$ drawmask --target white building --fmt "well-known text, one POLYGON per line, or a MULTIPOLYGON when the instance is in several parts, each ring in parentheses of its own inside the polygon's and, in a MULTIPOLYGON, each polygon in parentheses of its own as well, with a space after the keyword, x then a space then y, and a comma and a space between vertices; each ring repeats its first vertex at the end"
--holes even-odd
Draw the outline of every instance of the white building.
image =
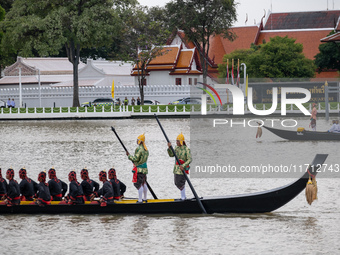
MULTIPOLYGON (((73 65, 68 60, 68 58, 23 58, 18 56, 16 62, 10 66, 5 68, 3 72, 3 77, 0 81, 0 88, 9 88, 18 87, 20 78, 23 88, 28 87, 37 87, 40 78, 40 84, 43 86, 49 86, 53 84, 60 83, 68 81, 73 80, 73 65), (19 67, 21 71, 21 75, 19 78, 19 67)), ((84 68, 85 64, 81 62, 79 65, 79 68, 84 68)))
MULTIPOLYGON (((0 81, 0 88, 11 88, 19 86, 19 78, 21 78, 22 87, 38 87, 39 77, 41 86, 62 87, 68 87, 73 86, 73 64, 66 58, 26 58, 18 57, 16 62, 12 65, 6 68, 3 72, 4 77, 0 81), (19 77, 19 67, 21 70, 21 77, 19 77)), ((130 76, 132 69, 132 62, 115 61, 95 60, 88 59, 86 64, 80 62, 78 67, 79 73, 79 86, 111 86, 114 79, 115 85, 134 85, 134 78, 130 76)))
MULTIPOLYGON (((132 69, 133 62, 114 61, 98 60, 94 60, 88 59, 86 65, 82 67, 79 71, 79 86, 92 86, 99 87, 112 86, 112 82, 114 81, 115 86, 120 85, 134 85, 134 79, 130 76, 132 69)), ((53 86, 73 86, 73 80, 57 84, 53 86)))

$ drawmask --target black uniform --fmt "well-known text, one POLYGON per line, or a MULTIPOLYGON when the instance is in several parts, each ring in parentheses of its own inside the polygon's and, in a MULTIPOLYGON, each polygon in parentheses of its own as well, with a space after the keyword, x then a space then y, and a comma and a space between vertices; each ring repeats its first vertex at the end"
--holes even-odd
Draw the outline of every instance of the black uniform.
POLYGON ((116 198, 116 200, 120 199, 120 186, 118 181, 113 178, 114 179, 110 179, 111 184, 113 189, 113 196, 115 200, 116 198))
POLYGON ((86 201, 90 201, 90 198, 93 193, 99 190, 99 184, 96 182, 90 179, 84 179, 81 184, 86 201))
POLYGON ((54 179, 49 180, 48 185, 50 192, 50 193, 52 197, 52 201, 61 201, 62 199, 62 197, 64 197, 67 191, 67 184, 57 178, 52 178, 54 179))
POLYGON ((103 183, 103 187, 101 189, 100 188, 96 194, 98 196, 102 196, 103 200, 107 203, 108 202, 113 202, 113 189, 112 185, 110 181, 106 181, 103 183))
POLYGON ((37 194, 40 206, 41 205, 46 205, 50 204, 51 198, 52 198, 50 194, 49 186, 48 184, 44 182, 40 182, 37 186, 37 194))
POLYGON ((7 182, 4 178, 0 177, 0 200, 5 194, 6 196, 7 190, 7 182))
POLYGON ((33 197, 37 191, 37 188, 38 184, 30 178, 26 177, 27 178, 22 179, 19 185, 20 188, 21 198, 22 201, 33 201, 33 197))
POLYGON ((6 195, 6 197, 8 201, 8 206, 19 205, 20 203, 20 189, 19 185, 16 180, 13 179, 9 181, 8 187, 6 195))
POLYGON ((117 180, 119 184, 120 190, 120 195, 123 196, 126 190, 126 185, 118 179, 117 180))
POLYGON ((70 201, 68 201, 72 204, 84 204, 84 197, 83 190, 81 184, 77 181, 74 180, 70 182, 69 187, 69 193, 67 197, 70 201))

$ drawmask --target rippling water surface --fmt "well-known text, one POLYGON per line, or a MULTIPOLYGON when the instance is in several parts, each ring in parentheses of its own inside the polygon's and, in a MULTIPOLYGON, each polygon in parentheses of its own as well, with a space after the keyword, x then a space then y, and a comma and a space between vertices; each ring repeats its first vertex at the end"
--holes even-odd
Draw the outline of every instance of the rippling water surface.
MULTIPOLYGON (((309 206, 302 193, 289 203, 273 213, 260 214, 196 215, 40 215, 0 215, 0 227, 1 254, 119 254, 293 254, 340 254, 339 232, 340 222, 340 178, 318 178, 319 199, 309 206)), ((110 128, 114 126, 131 154, 135 150, 137 136, 145 132, 147 146, 150 151, 148 181, 159 198, 175 198, 181 196, 173 184, 173 160, 168 157, 164 138, 154 118, 140 120, 18 121, 0 122, 1 148, 1 159, 0 164, 3 174, 8 167, 13 166, 18 177, 18 171, 22 166, 26 167, 29 177, 36 179, 39 172, 52 166, 56 168, 58 177, 66 182, 68 171, 75 169, 78 174, 83 167, 87 167, 91 178, 96 179, 99 171, 115 166, 118 176, 127 186, 126 197, 137 197, 137 192, 131 182, 131 164, 110 128)), ((232 147, 230 161, 241 157, 250 162, 260 159, 272 162, 279 161, 285 158, 289 161, 311 161, 316 153, 330 153, 328 160, 331 164, 340 163, 339 143, 331 142, 287 142, 265 131, 263 137, 256 141, 254 129, 245 128, 226 132, 225 136, 235 145, 243 141, 245 145, 232 147)), ((291 178, 220 178, 190 178, 199 195, 223 195, 256 192, 284 185, 293 181, 291 178)), ((190 119, 160 119, 169 137, 173 142, 181 130, 189 141, 190 119)), ((318 129, 323 130, 329 129, 329 123, 318 121, 318 129)), ((298 125, 307 127, 309 123, 301 118, 298 125)), ((192 196, 187 187, 187 196, 192 196)))

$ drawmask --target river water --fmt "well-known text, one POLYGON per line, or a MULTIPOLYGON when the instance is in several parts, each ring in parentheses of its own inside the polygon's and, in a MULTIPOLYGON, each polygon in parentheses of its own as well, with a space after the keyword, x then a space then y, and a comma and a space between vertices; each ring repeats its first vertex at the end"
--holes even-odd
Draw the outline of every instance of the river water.
MULTIPOLYGON (((340 254, 339 230, 340 224, 340 182, 335 174, 323 179, 321 173, 318 179, 318 199, 309 207, 303 193, 286 205, 272 213, 256 214, 174 215, 6 215, 0 215, 0 231, 1 249, 0 254, 136 254, 335 254, 340 254)), ((131 182, 131 164, 110 128, 114 126, 130 153, 134 152, 137 136, 145 132, 147 146, 150 152, 148 164, 149 170, 148 181, 159 198, 179 198, 180 194, 174 185, 172 172, 174 160, 167 155, 165 139, 154 119, 130 119, 126 120, 74 120, 52 121, 10 121, 0 122, 1 146, 1 158, 0 165, 3 175, 8 167, 13 166, 18 181, 18 169, 25 166, 29 177, 36 179, 39 172, 54 166, 60 179, 67 181, 68 171, 75 169, 78 174, 83 167, 87 167, 91 178, 98 180, 98 171, 115 166, 118 178, 127 185, 126 197, 137 197, 137 192, 131 182)), ((229 154, 225 156, 229 162, 238 165, 241 159, 249 165, 254 161, 284 162, 310 163, 316 153, 330 153, 327 162, 333 165, 340 163, 339 142, 292 142, 286 141, 264 130, 261 139, 255 139, 256 129, 248 127, 244 128, 236 128, 224 127, 223 139, 229 142, 229 154)), ((215 175, 208 178, 197 178, 193 172, 191 181, 199 196, 249 193, 278 187, 294 181, 292 176, 285 178, 265 178, 249 176, 237 178, 215 175)), ((173 143, 179 133, 183 132, 190 146, 190 119, 161 119, 164 128, 173 143)), ((328 122, 320 120, 318 124, 318 130, 327 130, 330 126, 328 122)), ((299 126, 308 127, 308 121, 298 118, 299 126)), ((200 156, 193 150, 194 160, 200 156)), ((192 197, 191 193, 187 186, 187 196, 192 197)), ((212 153, 207 146, 206 154, 212 153)), ((214 149, 214 154, 219 153, 218 149, 214 149)))

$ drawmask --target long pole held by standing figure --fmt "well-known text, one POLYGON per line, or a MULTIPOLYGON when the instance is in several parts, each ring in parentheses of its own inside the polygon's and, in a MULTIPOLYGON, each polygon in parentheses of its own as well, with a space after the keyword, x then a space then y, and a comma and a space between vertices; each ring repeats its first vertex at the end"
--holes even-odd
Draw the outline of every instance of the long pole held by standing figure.
MULTIPOLYGON (((195 190, 185 171, 183 171, 183 173, 189 185, 191 190, 194 195, 199 206, 204 214, 208 214, 207 213, 204 207, 195 190)), ((155 117, 166 139, 169 144, 170 142, 159 120, 156 114, 154 114, 155 117)), ((180 161, 175 152, 175 151, 171 145, 170 147, 171 151, 172 151, 179 166, 181 165, 180 161)))
MULTIPOLYGON (((111 126, 112 131, 114 132, 117 138, 126 152, 128 152, 128 151, 118 135, 114 128, 114 127, 111 126)), ((156 195, 149 184, 148 184, 147 180, 146 182, 147 186, 154 199, 158 199, 156 195)))

